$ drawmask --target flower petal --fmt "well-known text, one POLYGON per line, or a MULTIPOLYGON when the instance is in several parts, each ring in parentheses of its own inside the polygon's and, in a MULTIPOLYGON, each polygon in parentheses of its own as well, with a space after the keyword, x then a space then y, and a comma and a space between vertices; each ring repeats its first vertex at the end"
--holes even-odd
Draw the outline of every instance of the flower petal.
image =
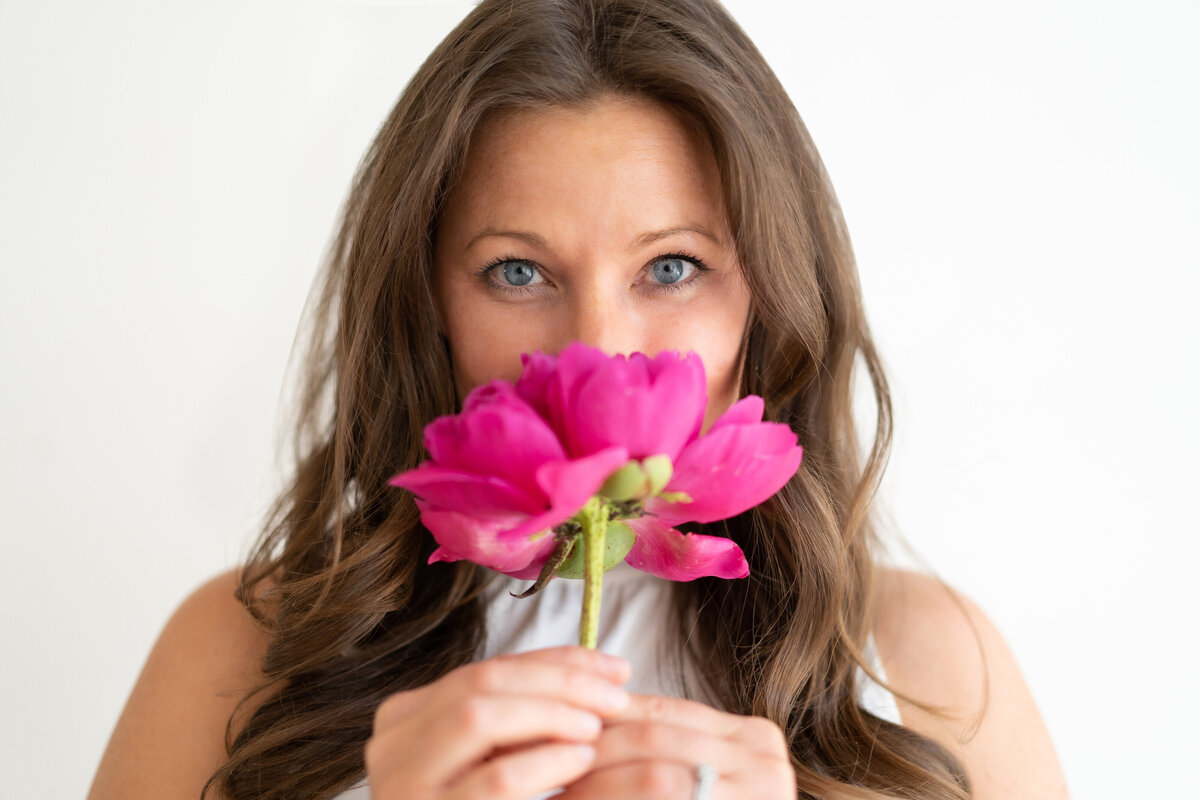
POLYGON ((440 507, 468 510, 472 516, 483 518, 516 514, 533 515, 545 510, 546 501, 539 490, 534 496, 501 478, 469 473, 425 462, 415 469, 392 477, 387 483, 408 490, 432 504, 440 507))
POLYGON ((598 490, 608 476, 627 460, 627 451, 618 447, 605 450, 586 458, 569 461, 547 462, 537 469, 536 481, 547 497, 549 507, 537 514, 516 522, 498 534, 507 540, 519 539, 549 530, 574 516, 598 490))
POLYGON ((475 474, 500 477, 531 495, 539 493, 533 477, 538 466, 548 461, 565 459, 565 452, 555 433, 530 405, 521 399, 510 384, 497 381, 473 389, 464 402, 464 411, 458 415, 438 417, 425 428, 425 445, 437 465, 475 474))
POLYGON ((536 481, 550 499, 551 510, 566 510, 564 520, 578 512, 591 497, 598 493, 600 487, 610 475, 629 460, 628 451, 622 447, 611 447, 584 458, 568 461, 548 462, 537 469, 536 481))
POLYGON ((625 358, 614 358, 592 370, 576 394, 575 404, 567 416, 573 429, 568 447, 576 448, 576 455, 591 452, 603 447, 619 444, 626 446, 632 458, 640 459, 660 453, 674 460, 686 444, 697 436, 703 421, 706 403, 706 382, 702 361, 693 352, 684 357, 673 351, 665 351, 652 358, 636 352, 625 358))
POLYGON ((539 393, 530 403, 541 411, 557 434, 569 454, 573 456, 586 456, 611 443, 594 446, 583 446, 578 443, 580 436, 579 416, 577 406, 588 377, 609 364, 611 359, 600 350, 574 341, 555 356, 540 354, 528 363, 526 369, 532 368, 533 373, 527 381, 524 374, 518 382, 518 390, 524 396, 539 393))
POLYGON ((728 425, 741 425, 758 423, 762 421, 764 410, 764 402, 762 397, 755 395, 749 395, 740 399, 715 420, 708 433, 728 425))
MULTIPOLYGON (((534 559, 526 568, 501 573, 522 580, 534 580, 540 575, 542 568, 541 564, 544 559, 534 559)), ((452 562, 460 560, 471 560, 458 557, 444 547, 438 547, 431 555, 427 563, 431 564, 439 562, 452 562)))
POLYGON ((521 357, 523 371, 515 385, 516 393, 546 420, 552 420, 548 409, 549 383, 555 377, 557 357, 538 351, 533 353, 523 353, 521 357))
POLYGON ((528 536, 512 536, 507 533, 514 520, 501 518, 483 519, 418 501, 422 522, 441 546, 432 555, 429 563, 466 559, 499 572, 508 574, 521 573, 532 568, 535 576, 554 548, 554 536, 548 535, 532 538, 528 536))
POLYGON ((734 516, 764 501, 785 485, 798 469, 802 456, 802 448, 797 445, 797 436, 787 425, 760 422, 747 425, 729 424, 719 428, 714 424, 713 429, 687 446, 676 461, 673 476, 666 488, 666 492, 682 492, 693 498, 691 503, 673 503, 657 498, 648 499, 646 509, 670 525, 685 521, 710 522, 734 516))
POLYGON ((701 357, 692 352, 682 356, 676 351, 662 351, 652 358, 642 353, 608 356, 601 350, 574 341, 556 357, 540 353, 523 356, 524 371, 517 383, 517 393, 548 420, 571 456, 585 456, 614 445, 625 445, 633 459, 662 454, 674 459, 685 445, 699 434, 706 405, 706 381, 701 357))
POLYGON ((607 449, 582 460, 546 462, 537 469, 535 479, 541 500, 534 500, 500 479, 471 475, 427 464, 393 478, 389 483, 409 489, 418 495, 417 503, 423 523, 441 545, 432 560, 448 561, 465 559, 522 579, 536 577, 554 545, 549 531, 577 513, 611 473, 628 460, 627 450, 618 447, 607 449))
POLYGON ((669 580, 688 581, 701 577, 710 576, 729 579, 749 576, 749 566, 739 546, 729 538, 691 533, 681 533, 651 516, 625 521, 637 534, 636 540, 625 561, 635 568, 669 580))

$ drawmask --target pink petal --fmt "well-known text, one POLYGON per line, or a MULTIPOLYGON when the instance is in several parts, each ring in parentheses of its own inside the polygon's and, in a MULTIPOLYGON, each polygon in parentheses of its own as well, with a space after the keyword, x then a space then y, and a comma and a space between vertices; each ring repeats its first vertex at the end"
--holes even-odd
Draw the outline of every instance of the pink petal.
POLYGON ((544 560, 553 549, 553 537, 548 532, 577 513, 611 473, 629 459, 624 448, 611 448, 575 461, 553 461, 539 465, 533 477, 539 495, 533 499, 502 479, 463 473, 426 463, 414 470, 396 476, 388 482, 414 491, 423 522, 441 546, 430 560, 436 561, 468 560, 521 579, 536 577, 544 560))
MULTIPOLYGON (((504 572, 502 573, 521 580, 533 580, 539 577, 545 558, 532 560, 528 566, 522 569, 504 572)), ((471 559, 462 559, 443 547, 438 547, 431 555, 427 563, 431 564, 439 562, 451 562, 471 559)))
POLYGON ((462 414, 470 414, 483 410, 510 410, 519 413, 528 413, 529 405, 516 393, 513 385, 503 380, 495 380, 487 383, 477 386, 469 392, 463 403, 462 414))
POLYGON ((517 393, 548 420, 571 456, 584 456, 613 445, 625 445, 633 459, 662 454, 674 459, 685 445, 699 434, 706 406, 706 383, 702 361, 695 352, 682 356, 674 351, 663 351, 652 358, 642 353, 608 356, 601 350, 576 342, 567 346, 557 357, 539 353, 523 356, 524 371, 517 383, 517 393))
POLYGON ((537 469, 536 481, 549 498, 552 509, 571 509, 567 517, 574 515, 596 493, 610 474, 630 460, 628 452, 624 447, 611 447, 586 457, 569 461, 548 462, 537 469))
POLYGON ((636 534, 636 540, 625 560, 633 567, 669 580, 688 581, 701 577, 710 576, 729 579, 749 576, 749 566, 739 546, 729 538, 691 533, 685 535, 650 516, 626 521, 636 534))
POLYGON ((611 448, 586 458, 570 461, 548 462, 537 469, 536 481, 548 497, 549 507, 537 514, 516 522, 498 534, 507 540, 524 538, 552 528, 574 516, 597 491, 609 475, 628 460, 627 452, 622 448, 611 448))
MULTIPOLYGON (((659 353, 650 362, 650 372, 656 394, 670 398, 677 404, 678 416, 672 433, 673 441, 679 442, 678 452, 700 434, 707 405, 707 380, 702 360, 697 353, 690 351, 681 357, 673 351, 659 353)), ((660 436, 667 437, 664 431, 660 436)), ((658 451, 670 454, 671 451, 658 451)))
POLYGON ((518 396, 511 385, 498 381, 473 389, 464 403, 464 411, 458 415, 439 417, 425 428, 425 445, 437 465, 471 473, 502 478, 531 495, 539 493, 533 477, 538 466, 548 461, 565 459, 565 453, 555 433, 536 411, 518 396))
POLYGON ((523 371, 515 386, 517 393, 546 420, 570 455, 586 454, 571 446, 573 434, 572 425, 564 419, 567 410, 574 406, 574 396, 570 393, 577 390, 574 370, 581 367, 583 359, 597 360, 606 358, 601 351, 590 352, 577 343, 568 346, 563 352, 574 354, 564 366, 561 356, 554 356, 540 352, 522 355, 523 371))
POLYGON ((499 518, 486 520, 434 506, 418 501, 422 522, 441 546, 430 558, 430 563, 437 561, 469 560, 499 572, 514 573, 531 568, 538 571, 555 546, 553 536, 549 534, 533 539, 529 536, 510 536, 505 531, 512 526, 512 521, 499 518))
POLYGON ((524 352, 521 356, 523 371, 515 385, 515 389, 519 396, 539 413, 543 418, 550 420, 547 402, 550 382, 555 375, 557 359, 553 356, 539 351, 531 354, 524 352))
POLYGON ((500 478, 467 473, 426 462, 415 469, 395 476, 387 481, 391 485, 404 488, 436 506, 468 510, 474 516, 483 518, 516 514, 533 515, 545 510, 545 500, 540 490, 533 495, 500 478))
POLYGON ((534 580, 539 577, 544 563, 549 556, 538 558, 531 562, 529 566, 519 570, 513 570, 505 571, 504 574, 520 580, 534 580))
POLYGON ((682 491, 694 500, 689 503, 670 503, 659 498, 651 498, 646 505, 646 512, 656 514, 669 525, 685 521, 710 522, 734 516, 764 501, 785 485, 798 469, 803 449, 797 445, 797 436, 787 425, 761 422, 748 425, 729 424, 712 430, 686 447, 675 464, 673 476, 666 488, 667 492, 682 491))
POLYGON ((553 375, 546 384, 545 397, 548 419, 571 456, 584 456, 613 443, 605 442, 598 444, 580 442, 581 435, 585 435, 581 429, 579 403, 586 398, 584 394, 586 383, 591 376, 611 365, 613 360, 602 351, 575 341, 564 348, 556 358, 553 375))
POLYGON ((748 395, 735 403, 715 420, 708 433, 728 425, 741 425, 758 423, 762 421, 764 410, 764 402, 762 397, 755 395, 748 395))
POLYGON ((643 353, 633 353, 627 358, 614 358, 596 367, 584 378, 580 389, 574 393, 576 403, 565 416, 571 428, 567 446, 577 454, 589 453, 606 446, 621 444, 629 450, 631 458, 640 459, 661 453, 674 460, 686 444, 698 435, 703 421, 706 402, 706 382, 702 362, 694 353, 682 358, 671 350, 651 358, 643 353))

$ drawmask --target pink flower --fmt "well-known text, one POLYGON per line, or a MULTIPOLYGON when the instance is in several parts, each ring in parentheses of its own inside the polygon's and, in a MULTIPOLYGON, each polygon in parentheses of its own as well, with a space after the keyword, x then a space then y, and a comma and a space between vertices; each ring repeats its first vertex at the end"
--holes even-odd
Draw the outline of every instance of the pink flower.
POLYGON ((689 580, 705 575, 727 578, 742 578, 750 573, 742 550, 728 538, 679 532, 672 527, 686 522, 710 522, 735 516, 763 502, 785 485, 798 468, 803 454, 795 434, 787 425, 761 422, 764 406, 762 398, 751 394, 736 403, 714 422, 707 434, 691 441, 676 460, 672 477, 661 495, 648 498, 645 503, 646 516, 626 522, 638 535, 626 561, 638 569, 672 580, 689 580), (667 498, 676 493, 686 496, 689 501, 672 501, 667 498))
POLYGON ((706 385, 703 364, 694 352, 682 357, 670 350, 653 357, 637 352, 624 356, 606 356, 601 350, 573 342, 556 357, 540 353, 522 355, 524 370, 516 385, 517 393, 539 412, 559 434, 568 452, 577 458, 617 444, 628 449, 631 458, 640 459, 661 453, 674 460, 685 444, 699 435, 706 408, 706 385))
POLYGON ((499 380, 472 390, 460 414, 436 419, 425 428, 425 444, 432 459, 388 482, 414 492, 423 523, 439 543, 429 562, 465 559, 521 579, 538 579, 521 597, 537 591, 557 574, 583 574, 584 586, 579 643, 596 648, 603 572, 622 558, 633 567, 673 581, 703 577, 742 578, 750 573, 743 551, 729 538, 681 532, 674 527, 687 522, 707 523, 734 516, 766 500, 793 476, 803 456, 795 434, 785 425, 763 422, 764 404, 758 396, 747 396, 724 412, 705 435, 700 435, 707 402, 704 367, 696 353, 615 356, 575 343, 556 356, 523 354, 524 371, 516 386, 499 380))
POLYGON ((749 575, 748 564, 738 544, 725 537, 681 533, 673 527, 686 522, 710 522, 734 516, 762 502, 781 489, 798 469, 803 454, 795 433, 786 425, 761 421, 765 406, 760 396, 746 396, 721 415, 703 437, 699 435, 706 407, 706 383, 703 366, 697 354, 660 353, 652 358, 641 353, 611 357, 579 343, 569 345, 556 357, 540 353, 523 356, 524 370, 515 391, 551 424, 571 457, 581 458, 623 447, 634 460, 666 455, 673 467, 667 486, 644 499, 644 516, 626 520, 638 536, 625 560, 636 568, 672 580, 689 580, 704 576, 739 578, 749 575))
POLYGON ((432 458, 413 470, 394 476, 388 483, 414 492, 423 523, 440 545, 429 562, 465 559, 524 580, 536 577, 556 543, 549 530, 572 517, 596 493, 608 475, 628 460, 628 451, 618 446, 597 449, 580 458, 569 457, 552 428, 503 380, 475 388, 465 400, 461 414, 437 418, 426 427, 423 439, 432 458))

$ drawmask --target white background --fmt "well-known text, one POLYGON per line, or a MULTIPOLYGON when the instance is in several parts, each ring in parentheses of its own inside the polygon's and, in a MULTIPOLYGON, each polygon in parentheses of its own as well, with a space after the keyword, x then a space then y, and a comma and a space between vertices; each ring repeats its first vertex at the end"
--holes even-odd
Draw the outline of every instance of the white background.
MULTIPOLYGON (((1194 756, 1198 664, 1194 584, 1196 467, 1197 219, 1200 214, 1195 7, 1183 2, 792 2, 730 0, 729 6, 781 77, 820 148, 846 213, 861 269, 868 312, 895 391, 898 437, 883 496, 894 523, 931 567, 980 603, 1005 634, 1027 673, 1078 799, 1177 796, 1194 756)), ((298 316, 359 158, 416 66, 469 9, 470 3, 60 2, 0 2, 0 514, 6 574, 0 585, 0 769, 3 798, 72 798, 84 795, 111 728, 163 621, 188 590, 243 555, 279 476, 273 452, 280 389, 298 316)))

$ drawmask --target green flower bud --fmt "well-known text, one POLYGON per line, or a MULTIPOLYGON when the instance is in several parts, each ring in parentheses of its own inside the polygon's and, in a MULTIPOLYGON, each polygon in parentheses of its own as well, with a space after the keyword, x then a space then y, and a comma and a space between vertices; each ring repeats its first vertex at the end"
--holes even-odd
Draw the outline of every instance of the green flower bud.
MULTIPOLYGON (((621 522, 611 521, 607 524, 603 563, 603 571, 608 571, 622 561, 631 549, 635 540, 635 534, 628 526, 621 522)), ((584 578, 584 558, 582 541, 577 541, 568 558, 557 571, 557 577, 580 579, 584 578)))
POLYGON ((647 476, 642 467, 636 460, 631 460, 610 475, 600 488, 599 492, 602 496, 618 502, 644 497, 648 481, 647 476))
POLYGON ((648 479, 649 496, 657 495, 663 490, 670 480, 673 474, 673 465, 668 455, 652 455, 642 461, 642 466, 648 479))

